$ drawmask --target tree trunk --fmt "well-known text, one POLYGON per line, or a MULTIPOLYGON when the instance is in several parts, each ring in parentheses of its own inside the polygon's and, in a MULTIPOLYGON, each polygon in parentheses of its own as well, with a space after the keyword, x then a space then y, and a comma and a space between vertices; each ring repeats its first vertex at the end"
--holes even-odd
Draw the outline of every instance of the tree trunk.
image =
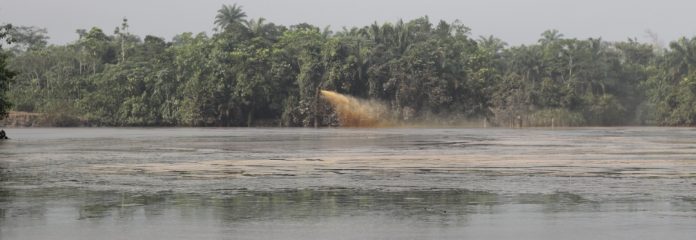
POLYGON ((252 126, 253 120, 254 110, 253 105, 252 103, 252 107, 249 110, 247 117, 247 126, 250 127, 252 126))
POLYGON ((318 87, 316 90, 313 109, 314 121, 314 128, 318 128, 318 105, 319 93, 320 91, 318 87))

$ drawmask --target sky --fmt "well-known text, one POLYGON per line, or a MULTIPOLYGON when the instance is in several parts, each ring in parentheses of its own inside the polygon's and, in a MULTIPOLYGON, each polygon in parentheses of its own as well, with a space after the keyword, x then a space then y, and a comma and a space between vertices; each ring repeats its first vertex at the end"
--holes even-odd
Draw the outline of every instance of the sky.
POLYGON ((696 36, 696 1, 682 0, 523 0, 354 0, 347 1, 329 0, 190 0, 1 0, 0 5, 0 23, 47 28, 51 44, 62 44, 77 40, 76 29, 88 29, 96 25, 109 34, 120 24, 124 17, 129 18, 130 32, 143 37, 148 34, 170 39, 177 34, 185 32, 212 32, 216 11, 224 4, 240 4, 250 18, 264 17, 268 21, 287 26, 305 22, 321 27, 330 26, 334 30, 339 30, 343 27, 362 26, 373 23, 393 22, 401 19, 408 20, 427 15, 432 22, 460 20, 463 24, 471 28, 473 37, 493 35, 513 45, 536 43, 543 31, 557 28, 566 38, 600 38, 610 41, 622 41, 632 37, 644 42, 652 42, 646 31, 655 32, 663 44, 683 36, 691 37, 696 36))

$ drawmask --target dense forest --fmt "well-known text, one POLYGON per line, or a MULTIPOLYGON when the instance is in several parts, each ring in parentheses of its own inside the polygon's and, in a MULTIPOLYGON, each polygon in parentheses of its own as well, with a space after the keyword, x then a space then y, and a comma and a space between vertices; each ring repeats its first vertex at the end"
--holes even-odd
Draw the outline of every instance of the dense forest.
POLYGON ((404 21, 349 28, 334 32, 304 23, 287 27, 268 22, 263 18, 249 19, 239 5, 225 5, 217 13, 213 35, 188 33, 179 34, 170 41, 154 36, 139 37, 130 33, 127 18, 110 34, 99 28, 77 30, 76 40, 66 45, 49 45, 45 28, 6 25, 0 32, 11 42, 0 49, 0 109, 13 111, 41 113, 50 126, 82 125, 101 126, 324 126, 336 124, 336 116, 330 105, 320 99, 319 90, 325 89, 383 103, 399 121, 434 121, 445 124, 486 119, 491 125, 508 126, 520 123, 525 126, 549 126, 553 120, 557 126, 635 125, 696 125, 696 38, 682 38, 662 47, 629 39, 623 42, 609 42, 594 38, 584 39, 566 38, 556 30, 544 31, 536 44, 512 46, 493 36, 473 38, 468 27, 459 22, 433 22, 427 17, 404 21))

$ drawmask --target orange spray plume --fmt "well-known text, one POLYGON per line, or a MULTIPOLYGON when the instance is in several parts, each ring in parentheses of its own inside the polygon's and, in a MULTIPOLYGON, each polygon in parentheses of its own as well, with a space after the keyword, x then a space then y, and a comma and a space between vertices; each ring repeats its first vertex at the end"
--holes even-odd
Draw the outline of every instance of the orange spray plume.
POLYGON ((385 106, 376 102, 363 100, 326 90, 321 90, 322 97, 328 101, 334 108, 338 116, 341 126, 346 127, 382 127, 390 125, 388 121, 384 120, 387 111, 385 106))

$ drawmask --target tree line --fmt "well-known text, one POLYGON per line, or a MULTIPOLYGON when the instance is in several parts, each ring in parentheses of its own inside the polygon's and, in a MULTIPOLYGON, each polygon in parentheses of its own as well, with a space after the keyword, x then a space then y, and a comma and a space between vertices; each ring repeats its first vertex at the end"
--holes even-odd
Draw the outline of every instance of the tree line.
POLYGON ((127 18, 110 35, 98 28, 77 31, 77 40, 64 45, 48 45, 46 30, 34 27, 6 27, 0 33, 13 42, 0 49, 0 115, 6 114, 10 102, 12 111, 42 112, 53 125, 62 126, 85 124, 96 126, 324 126, 336 124, 336 115, 328 104, 319 97, 319 90, 324 89, 384 103, 394 117, 402 121, 438 121, 444 123, 486 119, 490 124, 506 126, 522 123, 526 126, 661 125, 696 125, 696 38, 682 38, 672 42, 665 48, 631 39, 621 42, 610 42, 592 38, 586 39, 566 38, 556 30, 545 31, 536 44, 512 46, 493 36, 473 38, 468 27, 459 22, 431 22, 428 17, 349 28, 334 32, 304 23, 287 27, 268 22, 263 18, 248 18, 239 5, 224 5, 215 17, 216 30, 210 35, 203 33, 181 33, 170 41, 154 36, 139 37, 130 33, 127 18))

